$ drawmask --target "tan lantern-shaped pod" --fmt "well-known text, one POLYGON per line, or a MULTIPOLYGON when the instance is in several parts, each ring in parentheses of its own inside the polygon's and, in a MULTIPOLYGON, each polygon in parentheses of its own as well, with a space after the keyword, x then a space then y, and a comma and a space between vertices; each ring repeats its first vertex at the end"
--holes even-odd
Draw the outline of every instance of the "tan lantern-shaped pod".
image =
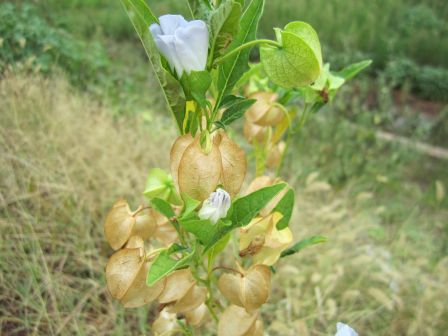
POLYGON ((255 124, 251 122, 246 118, 245 122, 244 123, 243 133, 245 138, 249 144, 251 144, 255 141, 259 144, 261 144, 265 141, 269 131, 267 127, 262 126, 255 124))
MULTIPOLYGON (((156 211, 153 211, 154 215, 154 218, 156 222, 156 229, 153 235, 155 239, 156 239, 160 242, 165 246, 169 246, 175 242, 179 238, 176 230, 169 219, 163 215, 156 211)), ((180 208, 175 208, 175 213, 179 212, 180 208)))
POLYGON ((217 186, 221 184, 226 191, 233 197, 239 193, 246 174, 247 164, 245 152, 223 132, 216 132, 211 140, 210 146, 205 149, 200 145, 200 137, 193 138, 191 135, 185 135, 178 137, 171 149, 171 162, 170 164, 173 180, 179 191, 187 193, 192 198, 202 201, 208 198, 211 193, 216 190, 217 186))
POLYGON ((152 331, 154 336, 168 336, 175 335, 181 331, 179 326, 177 322, 177 313, 170 313, 165 307, 160 313, 158 317, 152 325, 152 331))
POLYGON ((256 310, 266 303, 270 295, 271 279, 271 272, 268 266, 262 265, 252 265, 247 271, 240 268, 240 273, 226 273, 221 276, 218 283, 219 291, 234 305, 245 308, 248 313, 252 312, 256 310))
POLYGON ((257 92, 250 95, 248 99, 254 99, 257 101, 246 111, 245 116, 248 121, 254 124, 261 126, 274 126, 278 124, 282 121, 285 116, 284 110, 277 104, 278 94, 271 92, 257 92))
POLYGON ((118 250, 124 246, 131 236, 139 236, 144 240, 150 237, 156 229, 156 222, 154 218, 152 209, 147 209, 141 206, 135 211, 131 211, 126 200, 121 199, 115 203, 107 216, 104 226, 104 230, 106 238, 110 245, 114 250, 118 250))
POLYGON ((207 319, 208 315, 208 309, 205 303, 202 303, 202 304, 193 310, 188 311, 184 313, 184 315, 187 321, 190 325, 194 327, 198 327, 202 325, 207 319))
POLYGON ((258 312, 249 313, 243 308, 233 305, 228 306, 220 317, 218 325, 218 336, 261 336, 260 331, 263 331, 262 324, 260 330, 260 324, 257 325, 258 312))
POLYGON ((139 238, 132 237, 129 243, 129 248, 127 247, 114 253, 110 258, 106 266, 106 280, 108 289, 111 295, 122 303, 125 307, 129 308, 140 307, 157 299, 162 292, 165 286, 165 278, 150 287, 146 285, 146 278, 150 265, 146 258, 144 250, 142 247, 143 241, 139 238))
POLYGON ((164 304, 172 304, 177 302, 187 295, 188 292, 194 287, 196 283, 191 273, 190 269, 182 269, 174 272, 165 278, 166 280, 165 285, 163 291, 158 298, 159 303, 164 304))
POLYGON ((282 141, 278 143, 270 146, 268 150, 268 153, 266 162, 266 166, 271 169, 274 169, 278 167, 281 161, 283 155, 286 149, 286 142, 282 141))

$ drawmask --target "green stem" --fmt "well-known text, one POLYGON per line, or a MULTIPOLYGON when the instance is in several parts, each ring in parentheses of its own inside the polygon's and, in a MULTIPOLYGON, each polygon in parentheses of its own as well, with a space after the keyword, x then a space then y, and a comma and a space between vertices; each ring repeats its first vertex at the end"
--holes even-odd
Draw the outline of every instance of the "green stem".
POLYGON ((232 50, 223 56, 216 59, 213 64, 215 66, 220 64, 226 59, 233 56, 242 50, 253 47, 254 46, 260 44, 264 44, 274 46, 278 48, 279 48, 283 47, 278 42, 266 39, 261 39, 257 40, 254 40, 241 45, 238 47, 232 50))
POLYGON ((300 132, 300 131, 306 123, 310 109, 309 108, 309 104, 305 104, 304 109, 297 124, 294 128, 289 128, 287 135, 286 145, 281 157, 280 162, 278 166, 276 171, 276 175, 277 177, 280 175, 282 167, 283 167, 284 159, 286 155, 294 135, 295 135, 300 132))

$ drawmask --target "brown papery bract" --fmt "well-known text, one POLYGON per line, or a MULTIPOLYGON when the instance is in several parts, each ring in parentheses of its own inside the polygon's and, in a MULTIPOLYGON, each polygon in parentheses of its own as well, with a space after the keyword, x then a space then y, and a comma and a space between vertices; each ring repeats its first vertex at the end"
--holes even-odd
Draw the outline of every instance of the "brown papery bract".
POLYGON ((186 319, 189 324, 195 327, 199 327, 201 325, 205 322, 208 315, 208 310, 207 306, 203 303, 201 305, 193 310, 185 312, 184 314, 186 319))
POLYGON ((213 137, 210 150, 206 151, 202 148, 198 137, 194 138, 186 135, 179 137, 175 142, 171 150, 171 170, 174 181, 179 191, 187 193, 190 197, 202 201, 208 198, 211 193, 215 190, 220 183, 226 191, 233 197, 239 193, 246 174, 247 164, 245 152, 223 132, 216 132, 213 137))
POLYGON ((218 325, 218 336, 252 336, 255 331, 253 328, 255 326, 258 316, 258 312, 254 312, 250 314, 243 308, 239 307, 235 305, 229 305, 220 317, 218 325))
POLYGON ((120 301, 126 307, 138 307, 146 304, 156 299, 161 293, 165 285, 165 280, 163 279, 150 287, 146 285, 146 275, 151 263, 145 261, 144 253, 142 248, 126 248, 114 253, 110 258, 106 267, 106 280, 109 291, 112 296, 120 301))
POLYGON ((268 92, 256 92, 249 96, 249 99, 256 99, 256 103, 251 106, 245 113, 246 119, 252 123, 261 126, 273 126, 278 124, 282 121, 285 116, 283 111, 279 107, 275 106, 278 96, 276 93, 268 92))
POLYGON ((219 289, 226 298, 233 304, 244 308, 249 312, 256 310, 268 300, 270 292, 270 285, 271 273, 269 267, 262 265, 254 265, 246 271, 243 271, 243 274, 233 273, 226 273, 221 276, 218 283, 219 289))
POLYGON ((150 209, 145 209, 141 206, 134 212, 131 211, 126 200, 121 199, 114 204, 107 216, 104 226, 104 230, 106 238, 109 243, 114 250, 117 250, 124 246, 131 236, 138 235, 144 240, 150 237, 154 232, 156 228, 156 222, 150 209))
POLYGON ((174 272, 167 277, 165 287, 158 300, 161 304, 166 304, 173 303, 183 298, 187 293, 195 284, 193 277, 189 269, 183 269, 174 272))
POLYGON ((286 142, 282 141, 277 144, 271 146, 268 150, 268 154, 266 162, 267 167, 273 169, 278 167, 281 161, 283 155, 286 149, 286 142))

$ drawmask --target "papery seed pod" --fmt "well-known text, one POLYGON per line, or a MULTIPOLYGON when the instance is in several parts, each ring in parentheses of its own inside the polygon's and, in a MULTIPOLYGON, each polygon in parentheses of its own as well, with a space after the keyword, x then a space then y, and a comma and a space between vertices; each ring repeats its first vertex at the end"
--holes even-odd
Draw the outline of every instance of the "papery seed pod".
POLYGON ((211 192, 213 192, 218 184, 221 176, 222 166, 222 161, 219 149, 215 141, 212 145, 208 154, 204 153, 199 141, 197 137, 185 150, 180 162, 178 172, 179 191, 185 192, 191 197, 201 201, 207 198, 211 192))
POLYGON ((240 190, 245 178, 247 166, 246 155, 244 151, 224 133, 220 133, 221 139, 219 146, 222 162, 222 172, 220 181, 224 188, 230 195, 232 197, 236 196, 240 190))
POLYGON ((152 326, 152 331, 155 336, 169 336, 174 335, 180 331, 177 322, 177 317, 175 313, 169 313, 166 308, 161 311, 158 318, 154 322, 152 326))
MULTIPOLYGON (((174 243, 178 239, 178 235, 175 227, 171 224, 170 220, 163 215, 156 211, 154 211, 154 217, 156 221, 156 229, 153 236, 165 246, 168 246, 174 243)), ((176 213, 176 208, 175 211, 176 213)))
POLYGON ((279 143, 272 146, 268 149, 268 154, 266 162, 267 167, 271 169, 277 168, 279 165, 281 161, 283 154, 286 149, 286 143, 283 141, 279 142, 279 143))
POLYGON ((256 331, 252 329, 255 325, 258 317, 258 312, 254 312, 250 314, 243 308, 234 305, 230 305, 232 306, 227 307, 220 317, 218 325, 218 336, 252 336, 251 331, 256 331))
POLYGON ((195 282, 191 273, 190 269, 184 269, 173 272, 165 278, 166 280, 165 286, 163 291, 158 298, 158 301, 162 304, 169 304, 174 303, 183 298, 188 292, 195 284, 195 282))
POLYGON ((263 323, 261 320, 257 320, 253 327, 249 331, 246 336, 263 336, 264 334, 264 328, 263 323))
POLYGON ((265 141, 268 131, 266 127, 255 124, 246 119, 245 121, 243 130, 244 136, 248 143, 251 144, 256 140, 259 144, 263 143, 265 141))
POLYGON ((276 93, 268 92, 256 92, 249 96, 249 99, 253 99, 258 100, 245 113, 246 118, 252 123, 262 126, 272 126, 276 125, 281 122, 284 117, 284 113, 281 108, 275 105, 278 98, 278 96, 276 93))
POLYGON ((281 220, 282 216, 279 212, 274 212, 265 217, 254 218, 248 225, 240 229, 240 242, 239 244, 240 252, 246 250, 252 243, 255 239, 259 239, 259 235, 264 235, 265 239, 264 243, 261 249, 259 249, 257 253, 253 255, 253 262, 256 264, 263 264, 269 266, 273 265, 280 257, 282 251, 286 249, 291 243, 293 238, 291 230, 287 227, 281 230, 277 230, 277 223, 281 220))
POLYGON ((178 313, 185 313, 193 310, 197 308, 205 302, 206 297, 207 293, 207 289, 205 287, 201 287, 194 285, 190 290, 171 307, 170 306, 170 311, 178 313))
POLYGON ((162 280, 150 287, 146 285, 146 277, 150 264, 145 259, 144 253, 142 253, 143 248, 125 248, 114 253, 110 258, 106 267, 106 280, 109 291, 113 297, 119 300, 126 307, 140 307, 156 299, 162 293, 166 280, 162 280))
POLYGON ((270 293, 270 279, 271 273, 269 267, 262 265, 254 265, 246 271, 243 270, 243 274, 231 273, 226 273, 221 276, 218 283, 218 287, 222 294, 233 304, 244 308, 249 312, 256 310, 267 301, 270 293))
POLYGON ((184 313, 186 319, 188 323, 194 327, 198 327, 203 324, 207 317, 208 309, 207 307, 203 302, 200 306, 193 310, 188 311, 184 313))
POLYGON ((132 212, 129 207, 128 202, 122 199, 115 203, 107 216, 104 226, 105 235, 107 240, 113 249, 116 250, 124 246, 131 236, 139 236, 144 240, 150 237, 154 232, 156 228, 156 224, 151 209, 142 209, 141 205, 136 211, 132 212))
POLYGON ((209 197, 211 192, 215 191, 218 185, 222 184, 224 189, 233 197, 239 192, 245 176, 247 166, 246 157, 244 151, 224 133, 216 133, 211 141, 211 147, 206 153, 200 144, 200 137, 193 138, 185 135, 178 138, 173 145, 171 152, 171 168, 173 179, 179 191, 187 193, 192 198, 202 201, 209 197))

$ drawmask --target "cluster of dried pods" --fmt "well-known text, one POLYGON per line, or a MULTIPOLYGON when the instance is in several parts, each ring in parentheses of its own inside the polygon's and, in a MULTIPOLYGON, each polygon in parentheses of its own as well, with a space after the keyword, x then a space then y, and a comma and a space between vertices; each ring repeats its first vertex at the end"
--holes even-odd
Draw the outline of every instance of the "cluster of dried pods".
POLYGON ((282 105, 278 103, 278 94, 273 92, 260 91, 249 94, 249 98, 257 101, 247 110, 245 114, 244 135, 247 141, 263 151, 265 158, 265 166, 271 169, 275 169, 280 163, 284 152, 286 148, 286 144, 281 139, 289 124, 288 113, 282 105))
MULTIPOLYGON (((198 327, 208 320, 209 310, 207 303, 219 309, 224 305, 219 298, 210 303, 210 287, 204 287, 197 277, 197 270, 192 271, 190 267, 175 271, 150 286, 146 284, 147 273, 157 255, 178 240, 178 234, 170 219, 161 214, 153 208, 141 205, 133 212, 125 200, 119 200, 114 205, 107 216, 104 227, 106 239, 115 252, 110 258, 106 267, 106 279, 109 292, 127 308, 139 307, 157 300, 160 305, 160 314, 153 324, 152 330, 155 335, 172 335, 179 332, 179 320, 184 320, 188 326, 198 327), (151 239, 150 245, 146 242, 151 239)), ((252 258, 252 265, 245 269, 236 261, 236 269, 218 266, 216 270, 224 271, 215 285, 230 304, 219 316, 218 335, 223 336, 263 335, 263 325, 259 317, 258 309, 268 300, 271 284, 271 271, 269 267, 277 261, 281 252, 293 241, 289 227, 279 231, 276 226, 282 215, 272 211, 286 192, 286 187, 259 214, 249 225, 239 230, 239 246, 241 258, 252 258)), ((184 135, 177 138, 171 149, 171 170, 174 183, 178 191, 202 201, 220 185, 233 197, 240 192, 246 172, 246 157, 243 150, 223 132, 216 132, 212 139, 210 148, 204 149, 200 142, 199 136, 184 135)), ((246 190, 245 194, 276 184, 279 180, 266 176, 255 178, 246 190)), ((180 212, 179 206, 175 211, 180 212)))

